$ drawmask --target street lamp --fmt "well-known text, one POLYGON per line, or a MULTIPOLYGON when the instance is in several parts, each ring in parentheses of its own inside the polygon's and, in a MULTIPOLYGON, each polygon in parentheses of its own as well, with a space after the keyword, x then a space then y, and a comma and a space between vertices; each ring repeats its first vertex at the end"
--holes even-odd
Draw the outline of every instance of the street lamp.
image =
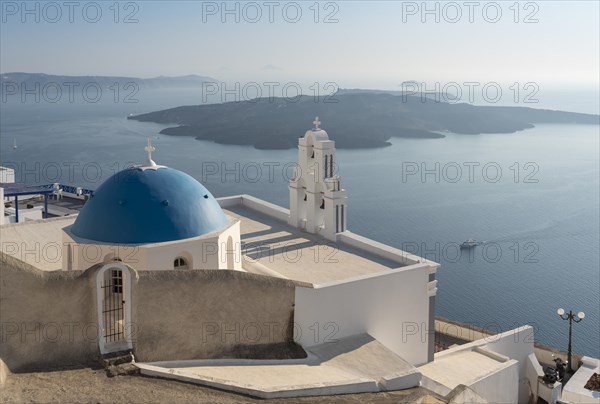
POLYGON ((557 315, 564 320, 569 320, 569 336, 568 345, 567 372, 572 373, 572 341, 572 323, 573 321, 577 323, 582 321, 585 316, 585 312, 579 312, 575 315, 572 311, 565 315, 565 311, 562 307, 557 310, 557 315))

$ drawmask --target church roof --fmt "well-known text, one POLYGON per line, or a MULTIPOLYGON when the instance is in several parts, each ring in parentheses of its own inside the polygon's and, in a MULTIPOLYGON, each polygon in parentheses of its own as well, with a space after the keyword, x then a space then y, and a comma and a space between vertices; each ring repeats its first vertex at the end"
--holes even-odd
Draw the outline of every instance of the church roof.
POLYGON ((192 177, 180 171, 162 166, 148 167, 143 165, 126 169, 117 173, 104 182, 94 193, 94 195, 85 205, 78 216, 71 230, 74 235, 86 239, 100 242, 124 244, 137 244, 174 241, 203 235, 217 230, 225 225, 228 220, 212 194, 201 184, 192 177))

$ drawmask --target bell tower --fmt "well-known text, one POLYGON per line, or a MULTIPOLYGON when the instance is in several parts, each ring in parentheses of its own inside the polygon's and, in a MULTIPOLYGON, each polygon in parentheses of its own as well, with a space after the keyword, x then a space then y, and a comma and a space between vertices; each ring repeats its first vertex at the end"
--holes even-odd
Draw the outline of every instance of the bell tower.
POLYGON ((294 178, 289 182, 290 200, 290 211, 289 224, 310 233, 319 234, 332 241, 336 241, 336 234, 346 231, 347 215, 347 200, 346 191, 341 188, 341 177, 335 174, 336 163, 336 155, 335 142, 329 140, 327 132, 320 128, 321 122, 316 116, 313 129, 307 131, 304 136, 299 139, 298 152, 298 165, 296 166, 294 178))

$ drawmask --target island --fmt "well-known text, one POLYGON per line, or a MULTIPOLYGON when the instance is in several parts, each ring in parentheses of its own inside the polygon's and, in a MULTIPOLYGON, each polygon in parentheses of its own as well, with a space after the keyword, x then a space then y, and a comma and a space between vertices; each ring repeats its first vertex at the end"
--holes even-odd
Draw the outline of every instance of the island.
POLYGON ((599 124, 599 115, 519 107, 479 106, 463 103, 448 103, 429 99, 424 102, 420 97, 376 91, 341 91, 333 97, 301 96, 293 100, 284 98, 263 98, 245 101, 179 107, 127 117, 138 121, 175 125, 162 130, 161 134, 177 136, 192 136, 200 140, 208 140, 222 144, 251 145, 258 149, 287 149, 296 147, 298 137, 304 134, 307 124, 316 116, 320 117, 325 129, 335 134, 336 145, 340 148, 372 148, 389 146, 393 137, 430 139, 443 138, 445 132, 469 135, 493 133, 512 133, 530 128, 539 123, 560 123, 599 124))

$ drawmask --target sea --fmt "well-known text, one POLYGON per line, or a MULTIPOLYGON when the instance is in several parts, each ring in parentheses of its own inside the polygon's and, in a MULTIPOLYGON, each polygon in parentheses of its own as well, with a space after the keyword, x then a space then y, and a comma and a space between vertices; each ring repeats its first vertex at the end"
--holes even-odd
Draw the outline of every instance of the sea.
MULTIPOLYGON (((600 202, 599 167, 600 129, 598 125, 544 124, 512 134, 461 135, 446 132, 443 139, 392 139, 389 148, 337 150, 337 171, 348 194, 348 229, 354 232, 439 262, 436 315, 500 333, 528 323, 533 327, 536 341, 566 351, 569 323, 556 316, 557 308, 586 313, 583 321, 573 325, 573 352, 600 358, 600 202), (472 249, 460 250, 459 244, 471 238, 484 243, 472 249)), ((189 137, 158 135, 165 125, 127 120, 127 115, 199 103, 197 92, 180 89, 143 91, 134 100, 110 96, 100 101, 60 99, 57 103, 47 99, 15 100, 3 99, 0 108, 0 165, 16 168, 16 180, 32 184, 61 183, 95 189, 112 174, 132 164, 144 162, 147 136, 153 138, 155 162, 187 172, 205 185, 217 197, 247 193, 285 207, 289 206, 287 184, 297 160, 297 150, 258 150, 248 146, 222 145, 189 137)), ((598 111, 576 97, 558 109, 576 112, 598 111)), ((327 129, 326 117, 321 117, 323 129, 327 129)), ((306 117, 309 130, 314 117, 306 117)))

